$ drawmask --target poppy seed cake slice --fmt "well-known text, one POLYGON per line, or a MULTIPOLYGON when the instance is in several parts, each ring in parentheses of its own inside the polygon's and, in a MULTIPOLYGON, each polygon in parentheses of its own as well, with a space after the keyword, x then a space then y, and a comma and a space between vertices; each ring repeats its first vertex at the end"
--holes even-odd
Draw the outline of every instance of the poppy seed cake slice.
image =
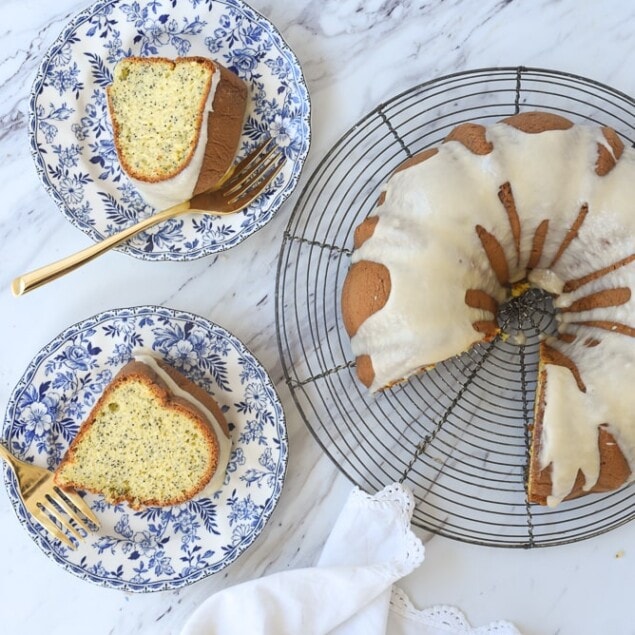
POLYGON ((240 140, 247 100, 247 87, 238 77, 218 64, 202 57, 186 57, 178 59, 129 57, 121 60, 115 67, 112 84, 107 87, 108 109, 113 129, 114 143, 121 166, 147 203, 159 208, 169 207, 217 184, 231 167, 240 140))
POLYGON ((222 483, 229 454, 230 444, 227 424, 217 403, 204 391, 182 375, 162 362, 143 357, 143 361, 133 361, 124 366, 104 392, 75 438, 55 474, 56 483, 64 488, 80 489, 103 495, 109 503, 128 502, 135 510, 145 505, 164 506, 181 503, 212 485, 217 489, 222 483))

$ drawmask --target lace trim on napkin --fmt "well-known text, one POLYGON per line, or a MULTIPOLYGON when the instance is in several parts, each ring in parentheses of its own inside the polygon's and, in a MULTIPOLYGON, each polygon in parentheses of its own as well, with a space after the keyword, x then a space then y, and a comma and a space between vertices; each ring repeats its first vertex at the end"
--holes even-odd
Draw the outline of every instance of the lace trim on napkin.
POLYGON ((415 505, 414 497, 411 491, 400 484, 395 483, 385 487, 374 495, 367 494, 357 487, 351 492, 350 503, 368 507, 389 507, 396 512, 401 526, 401 541, 406 551, 399 567, 400 577, 412 571, 423 562, 425 555, 425 549, 423 543, 414 533, 411 528, 411 520, 415 505))
POLYGON ((433 627, 441 631, 454 635, 521 635, 512 623, 501 621, 497 621, 483 627, 472 628, 462 612, 454 607, 443 605, 439 605, 421 610, 416 610, 411 601, 404 591, 396 586, 392 586, 391 610, 403 617, 427 627, 433 627))

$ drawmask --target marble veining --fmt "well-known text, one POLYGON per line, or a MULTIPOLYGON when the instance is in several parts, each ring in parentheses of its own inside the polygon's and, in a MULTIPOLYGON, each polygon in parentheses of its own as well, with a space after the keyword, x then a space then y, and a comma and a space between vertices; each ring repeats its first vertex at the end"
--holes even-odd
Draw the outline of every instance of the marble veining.
MULTIPOLYGON (((64 219, 38 181, 30 155, 26 131, 29 91, 40 60, 69 19, 87 5, 76 0, 3 0, 0 51, 0 130, 2 202, 0 209, 0 334, 0 401, 3 411, 12 388, 33 355, 65 327, 100 311, 119 306, 160 304, 205 315, 235 333, 269 371, 285 407, 289 432, 290 459, 282 498, 267 527, 251 548, 226 570, 180 591, 131 596, 92 585, 70 575, 40 553, 18 523, 4 493, 0 493, 0 548, 4 572, 0 578, 3 632, 17 634, 46 632, 51 635, 86 632, 88 624, 92 635, 147 633, 177 634, 189 613, 214 591, 267 573, 313 564, 351 486, 319 448, 303 424, 284 382, 275 335, 275 277, 281 238, 298 195, 298 189, 269 224, 232 250, 188 263, 143 262, 113 251, 66 277, 17 300, 8 290, 14 276, 87 245, 89 239, 64 219)), ((474 68, 523 64, 571 72, 598 80, 631 95, 635 94, 634 4, 620 0, 593 3, 574 0, 503 1, 497 0, 253 0, 250 4, 276 25, 301 62, 312 98, 312 147, 300 184, 300 190, 329 148, 357 119, 382 101, 414 85, 447 73, 474 68)), ((401 583, 417 608, 442 603, 459 606, 475 626, 500 618, 512 621, 527 635, 633 634, 629 589, 635 585, 635 525, 629 524, 602 536, 568 546, 527 551, 495 550, 459 543, 419 532, 427 544, 424 566, 401 583), (601 602, 590 602, 601 581, 601 602)))

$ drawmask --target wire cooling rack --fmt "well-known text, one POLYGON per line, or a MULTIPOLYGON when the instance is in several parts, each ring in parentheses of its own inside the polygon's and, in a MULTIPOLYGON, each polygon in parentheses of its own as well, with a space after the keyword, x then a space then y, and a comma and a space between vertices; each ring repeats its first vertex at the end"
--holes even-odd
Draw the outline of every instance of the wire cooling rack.
POLYGON ((580 76, 540 69, 520 67, 487 69, 458 73, 413 87, 374 109, 349 130, 322 160, 302 192, 284 235, 278 265, 276 315, 280 351, 286 380, 304 421, 328 455, 353 482, 368 492, 399 480, 413 489, 416 501, 413 524, 447 537, 488 546, 531 547, 562 544, 588 538, 623 524, 635 516, 635 498, 631 486, 608 494, 586 496, 551 509, 526 503, 525 487, 529 436, 536 386, 539 335, 556 331, 550 297, 535 289, 503 306, 499 318, 505 335, 373 397, 355 378, 355 364, 340 313, 340 293, 350 262, 354 229, 372 210, 383 182, 399 163, 422 149, 440 143, 453 127, 467 121, 489 123, 519 112, 539 109, 562 114, 577 122, 591 121, 615 128, 630 145, 635 139, 635 100, 613 89, 580 76))

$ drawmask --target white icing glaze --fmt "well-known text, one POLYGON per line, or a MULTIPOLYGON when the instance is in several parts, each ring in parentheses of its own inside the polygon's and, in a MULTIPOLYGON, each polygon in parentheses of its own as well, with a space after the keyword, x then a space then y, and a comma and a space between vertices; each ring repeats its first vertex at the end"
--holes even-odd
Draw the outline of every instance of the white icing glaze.
MULTIPOLYGON (((569 293, 562 293, 565 283, 603 268, 635 253, 635 150, 626 147, 615 167, 604 177, 595 173, 599 143, 612 152, 599 127, 577 125, 567 129, 528 134, 501 123, 488 127, 486 134, 494 149, 488 155, 476 155, 455 140, 439 146, 437 155, 393 175, 385 186, 385 202, 373 212, 379 217, 373 235, 354 253, 353 262, 368 260, 385 265, 390 272, 391 290, 385 306, 368 318, 359 328, 351 343, 355 356, 370 355, 375 375, 370 391, 376 391, 421 369, 461 353, 484 337, 471 326, 476 320, 492 320, 492 314, 466 306, 465 294, 468 289, 484 290, 499 302, 509 298, 510 290, 499 285, 474 226, 480 225, 497 238, 506 255, 512 281, 527 279, 534 285, 559 296, 555 304, 562 309, 590 293, 617 287, 635 288, 635 263, 630 263, 569 293), (507 212, 498 197, 499 187, 510 182, 521 228, 519 256, 507 212), (533 271, 527 271, 535 230, 547 218, 549 225, 541 258, 533 271), (552 267, 554 258, 586 202, 589 210, 576 236, 552 267)), ((635 472, 635 392, 623 388, 635 384, 635 338, 576 322, 585 321, 618 322, 635 328, 635 297, 623 305, 580 312, 561 312, 558 316, 561 331, 576 335, 574 343, 550 342, 575 363, 587 388, 581 393, 569 369, 548 364, 540 463, 543 468, 552 463, 553 494, 548 504, 558 504, 570 491, 579 469, 586 476, 585 490, 594 486, 599 473, 598 426, 606 423, 635 472), (602 344, 589 348, 583 341, 600 340, 602 344)))
POLYGON ((527 342, 527 337, 525 333, 521 332, 513 333, 510 337, 510 341, 514 344, 520 346, 524 346, 527 342))
POLYGON ((565 282, 553 271, 548 269, 533 269, 528 276, 528 281, 535 286, 555 295, 562 293, 565 282))
POLYGON ((208 497, 215 493, 223 484, 231 450, 231 440, 224 432, 213 413, 201 402, 189 393, 178 386, 166 371, 162 369, 151 355, 136 352, 133 359, 147 365, 161 378, 173 394, 189 402, 204 414, 213 429, 219 445, 218 465, 216 470, 207 484, 198 495, 208 497))
POLYGON ((208 118, 213 109, 213 101, 220 78, 220 70, 216 67, 212 77, 210 88, 204 108, 198 140, 195 150, 189 163, 183 170, 173 177, 156 183, 152 183, 129 177, 131 181, 146 202, 159 210, 167 209, 192 197, 203 163, 208 137, 207 132, 208 118))

